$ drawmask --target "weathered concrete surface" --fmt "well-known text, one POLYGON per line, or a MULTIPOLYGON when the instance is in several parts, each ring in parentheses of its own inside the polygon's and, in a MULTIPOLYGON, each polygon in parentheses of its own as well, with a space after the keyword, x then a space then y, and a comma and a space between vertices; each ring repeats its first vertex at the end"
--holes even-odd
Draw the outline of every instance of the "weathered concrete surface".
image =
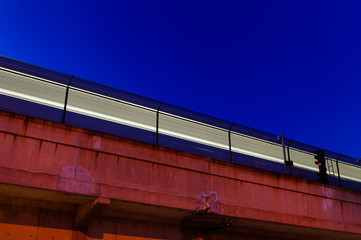
POLYGON ((42 222, 45 216, 52 221, 50 233, 60 232, 52 239, 192 239, 200 236, 206 239, 265 239, 310 239, 361 239, 361 193, 255 169, 213 159, 151 145, 56 123, 0 111, 0 196, 3 200, 0 210, 0 239, 48 239, 47 227, 42 222), (104 203, 94 215, 90 207, 92 222, 87 221, 86 214, 78 215, 81 210, 100 197, 104 203), (87 234, 72 230, 78 222, 87 222, 87 234), (6 237, 16 233, 11 229, 22 228, 30 237, 6 237), (224 223, 229 217, 232 227, 223 227, 224 223))

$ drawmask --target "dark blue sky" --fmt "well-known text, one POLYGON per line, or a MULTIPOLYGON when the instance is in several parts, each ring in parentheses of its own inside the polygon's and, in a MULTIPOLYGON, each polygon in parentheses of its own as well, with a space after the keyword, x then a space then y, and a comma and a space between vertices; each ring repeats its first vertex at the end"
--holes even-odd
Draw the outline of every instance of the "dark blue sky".
POLYGON ((160 1, 34 1, 3 0, 0 4, 0 54, 9 57, 62 72, 220 118, 272 133, 277 134, 284 132, 286 137, 357 158, 361 156, 360 130, 361 116, 361 1, 160 1))

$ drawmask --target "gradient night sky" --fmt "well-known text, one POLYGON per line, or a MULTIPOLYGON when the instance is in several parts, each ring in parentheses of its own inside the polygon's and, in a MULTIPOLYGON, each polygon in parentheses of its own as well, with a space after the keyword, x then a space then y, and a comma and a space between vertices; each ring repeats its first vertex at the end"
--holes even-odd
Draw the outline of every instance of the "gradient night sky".
POLYGON ((361 97, 361 1, 165 1, 29 1, 3 0, 0 4, 0 55, 12 58, 55 70, 199 112, 275 134, 285 133, 286 137, 357 158, 361 156, 361 97))

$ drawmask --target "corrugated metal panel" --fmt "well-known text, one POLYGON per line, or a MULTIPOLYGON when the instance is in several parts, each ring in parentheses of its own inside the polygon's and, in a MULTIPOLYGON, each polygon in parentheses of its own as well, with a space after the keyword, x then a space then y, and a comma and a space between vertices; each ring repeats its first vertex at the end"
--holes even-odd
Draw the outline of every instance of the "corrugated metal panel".
POLYGON ((205 124, 188 119, 178 117, 161 112, 159 118, 159 133, 170 136, 202 144, 223 149, 229 149, 228 137, 228 133, 223 129, 215 127, 205 124))
POLYGON ((339 162, 340 175, 342 179, 344 179, 354 181, 361 182, 361 167, 359 167, 345 163, 341 162, 339 162))
POLYGON ((243 135, 237 133, 231 132, 232 152, 235 152, 250 156, 264 159, 280 163, 284 163, 283 151, 282 146, 269 142, 254 138, 243 135))
POLYGON ((5 68, 0 68, 0 94, 12 97, 47 106, 59 109, 63 109, 64 105, 66 90, 66 85, 61 84, 52 82, 47 80, 34 77, 29 75, 25 75, 5 68))
POLYGON ((250 136, 256 138, 268 141, 268 142, 279 143, 277 136, 277 135, 272 134, 262 131, 252 128, 241 125, 236 123, 237 124, 234 124, 232 128, 232 132, 238 133, 244 135, 250 136))
POLYGON ((309 171, 314 171, 315 173, 319 171, 318 169, 319 169, 315 162, 314 154, 313 154, 306 152, 297 150, 290 148, 289 153, 290 151, 290 161, 291 159, 294 163, 294 166, 302 169, 311 170, 309 171))
POLYGON ((203 114, 186 109, 182 108, 172 105, 164 103, 163 103, 160 109, 162 112, 167 113, 170 115, 174 115, 194 121, 199 122, 201 122, 205 124, 214 126, 219 128, 226 129, 228 130, 232 124, 233 123, 218 118, 212 117, 208 115, 203 114))
POLYGON ((9 69, 36 77, 49 80, 58 83, 68 85, 71 76, 63 73, 37 66, 27 63, 16 60, 11 59, 3 56, 0 56, 0 66, 9 69))
POLYGON ((116 89, 96 83, 75 77, 74 77, 70 85, 74 88, 81 89, 101 95, 116 99, 127 102, 153 109, 155 110, 159 108, 160 102, 155 100, 144 97, 117 89, 116 89))
POLYGON ((112 122, 142 129, 154 132, 156 131, 156 111, 120 101, 116 99, 109 98, 105 96, 98 95, 86 92, 72 88, 71 87, 69 91, 67 111, 68 111, 92 117, 112 122))

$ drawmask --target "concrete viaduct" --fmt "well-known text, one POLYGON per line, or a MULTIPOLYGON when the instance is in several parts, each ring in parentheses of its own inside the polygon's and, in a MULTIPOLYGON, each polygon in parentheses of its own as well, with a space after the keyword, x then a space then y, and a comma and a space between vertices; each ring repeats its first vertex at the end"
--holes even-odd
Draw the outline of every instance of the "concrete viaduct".
POLYGON ((257 239, 335 239, 351 240, 361 239, 361 192, 354 191, 256 169, 114 136, 4 111, 0 111, 0 239, 42 240, 46 239, 59 240, 91 240, 95 239, 120 240, 172 239, 176 240, 257 239))

